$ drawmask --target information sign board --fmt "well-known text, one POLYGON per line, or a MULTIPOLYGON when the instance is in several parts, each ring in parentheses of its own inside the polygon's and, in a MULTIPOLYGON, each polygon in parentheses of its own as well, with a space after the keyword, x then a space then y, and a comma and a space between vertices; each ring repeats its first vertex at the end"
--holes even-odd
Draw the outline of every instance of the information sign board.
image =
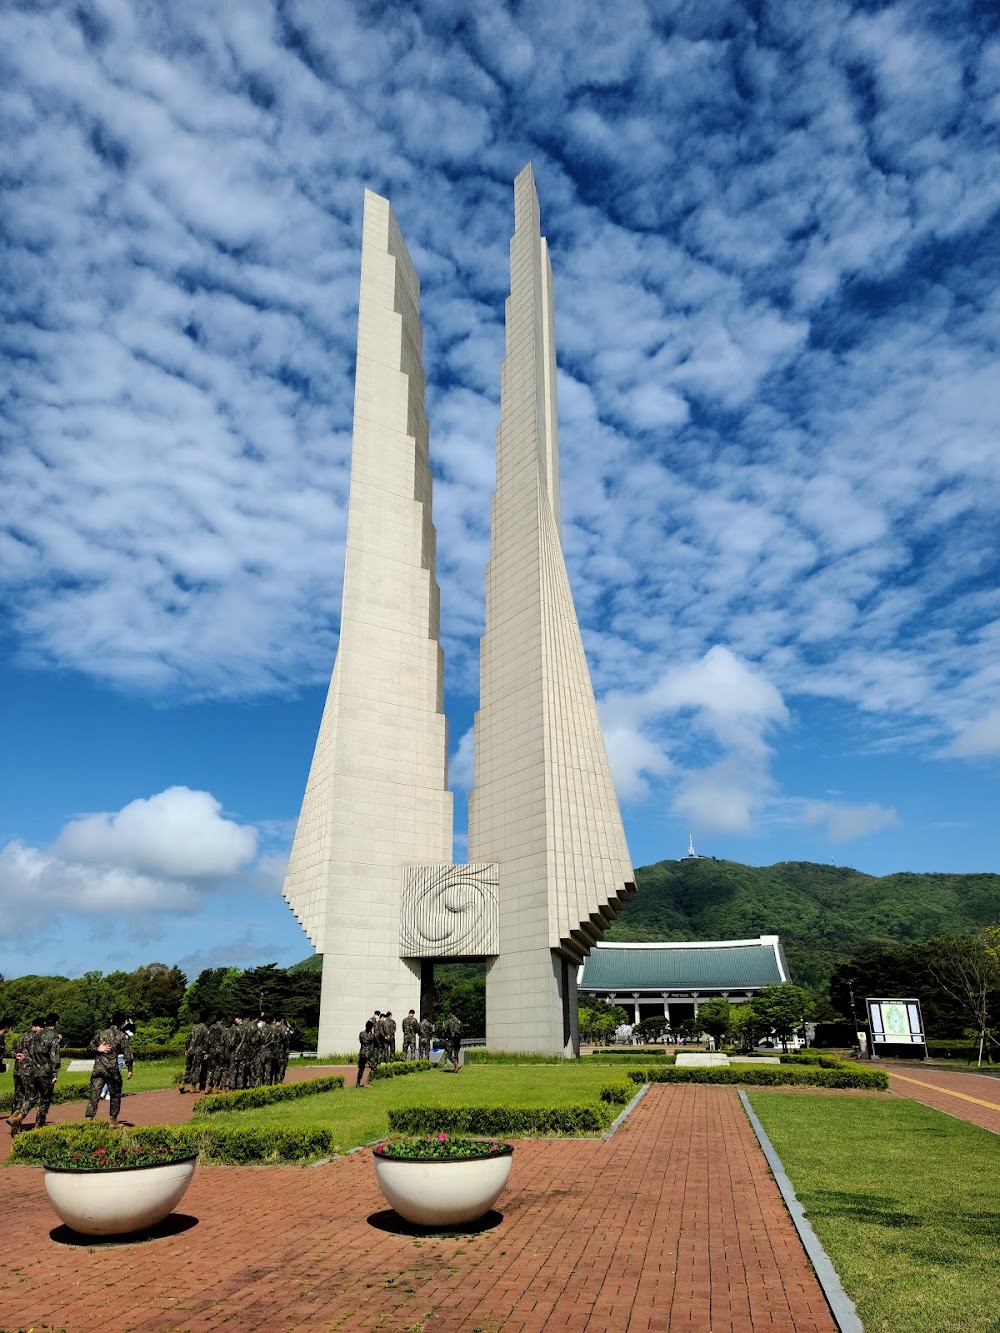
POLYGON ((881 1045, 924 1045, 925 1036, 919 1000, 912 998, 867 998, 866 1003, 870 1026, 871 1040, 874 1047, 881 1045))

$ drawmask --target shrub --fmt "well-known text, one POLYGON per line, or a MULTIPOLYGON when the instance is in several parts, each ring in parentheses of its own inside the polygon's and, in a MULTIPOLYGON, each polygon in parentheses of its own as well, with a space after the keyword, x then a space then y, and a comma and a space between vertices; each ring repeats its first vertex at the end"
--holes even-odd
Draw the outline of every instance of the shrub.
POLYGON ((475 1134, 495 1137, 522 1134, 590 1134, 602 1132, 615 1117, 609 1104, 599 1103, 540 1107, 412 1106, 390 1108, 388 1112, 389 1128, 396 1133, 417 1134, 439 1131, 475 1134))
POLYGON ((827 1069, 856 1068, 853 1064, 831 1055, 815 1053, 797 1053, 778 1056, 782 1065, 816 1066, 827 1069))
POLYGON ((393 1061, 377 1066, 372 1075, 372 1079, 385 1079, 423 1072, 431 1070, 435 1067, 430 1060, 417 1060, 413 1061, 393 1061))
POLYGON ((635 1084, 624 1078, 612 1081, 602 1087, 600 1093, 600 1097, 603 1102, 615 1105, 625 1105, 635 1096, 635 1084))
POLYGON ((887 1075, 881 1070, 847 1066, 837 1069, 827 1069, 814 1067, 744 1066, 693 1068, 656 1068, 629 1070, 628 1077, 635 1083, 676 1083, 719 1084, 749 1086, 801 1086, 885 1090, 889 1087, 887 1075))
POLYGON ((621 1048, 602 1049, 591 1052, 590 1059, 600 1063, 624 1061, 648 1060, 670 1064, 675 1064, 677 1054, 668 1052, 662 1048, 636 1048, 620 1047, 621 1048))
MULTIPOLYGON (((63 1104, 74 1101, 87 1100, 89 1093, 89 1081, 85 1083, 69 1081, 64 1083, 57 1083, 53 1091, 52 1104, 63 1104)), ((9 1113, 13 1108, 13 1091, 0 1094, 0 1112, 9 1113)))
MULTIPOLYGON (((165 1150, 180 1156, 185 1152, 199 1152, 204 1162, 224 1164, 294 1163, 331 1155, 338 1151, 330 1128, 318 1125, 294 1128, 186 1124, 178 1126, 151 1126, 138 1128, 130 1133, 131 1140, 153 1152, 165 1150)), ((105 1124, 98 1126, 52 1126, 18 1136, 11 1145, 10 1163, 44 1165, 47 1159, 57 1160, 67 1153, 94 1151, 102 1146, 109 1147, 121 1138, 121 1133, 105 1124)))
POLYGON ((466 1064, 533 1064, 560 1065, 566 1063, 566 1057, 527 1052, 494 1051, 484 1048, 472 1048, 463 1052, 466 1064))
MULTIPOLYGON (((150 1044, 143 1045, 133 1042, 132 1047, 133 1056, 137 1059, 154 1061, 172 1059, 170 1060, 184 1059, 183 1047, 150 1044)), ((60 1052, 62 1061, 77 1059, 94 1059, 94 1053, 83 1047, 72 1047, 62 1046, 60 1052)))
POLYGON ((327 1076, 290 1084, 270 1085, 254 1088, 204 1096, 195 1104, 194 1115, 200 1116, 229 1111, 245 1111, 280 1102, 344 1088, 344 1078, 340 1076, 327 1076))
POLYGON ((514 1151, 511 1144, 487 1141, 439 1132, 425 1138, 378 1144, 373 1150, 378 1156, 391 1160, 448 1161, 481 1159, 491 1157, 508 1156, 514 1151))

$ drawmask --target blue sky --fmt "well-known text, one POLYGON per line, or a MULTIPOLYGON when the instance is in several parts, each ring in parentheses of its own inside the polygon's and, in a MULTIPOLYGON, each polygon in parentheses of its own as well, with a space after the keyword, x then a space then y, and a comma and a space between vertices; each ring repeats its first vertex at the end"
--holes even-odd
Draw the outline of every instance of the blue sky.
POLYGON ((514 174, 533 161, 557 284, 564 544, 636 865, 684 852, 690 828, 701 850, 747 861, 830 860, 867 870, 995 870, 1000 716, 998 263, 1000 18, 981 3, 637 3, 344 5, 326 0, 43 3, 9 3, 0 17, 2 160, 0 555, 5 760, 0 815, 0 970, 8 974, 180 961, 191 972, 221 962, 296 961, 310 947, 277 894, 336 645, 347 492, 362 189, 389 195, 421 276, 454 784, 468 781, 514 174))

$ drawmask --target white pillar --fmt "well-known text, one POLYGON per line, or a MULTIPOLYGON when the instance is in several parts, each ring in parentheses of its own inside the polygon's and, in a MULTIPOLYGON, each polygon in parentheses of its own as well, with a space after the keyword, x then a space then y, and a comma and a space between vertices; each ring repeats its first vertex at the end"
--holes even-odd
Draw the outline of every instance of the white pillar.
POLYGON ((640 1020, 639 1001, 638 992, 634 992, 633 995, 634 1019, 634 1024, 638 1024, 640 1020))

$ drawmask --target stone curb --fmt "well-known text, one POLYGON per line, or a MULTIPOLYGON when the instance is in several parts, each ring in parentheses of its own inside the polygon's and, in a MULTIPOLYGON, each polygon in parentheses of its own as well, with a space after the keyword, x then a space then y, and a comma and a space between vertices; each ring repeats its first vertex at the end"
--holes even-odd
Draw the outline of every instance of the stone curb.
POLYGON ((649 1084, 643 1084, 632 1099, 616 1118, 602 1136, 605 1140, 610 1139, 621 1126, 638 1104, 641 1099, 649 1090, 649 1084))
POLYGON ((797 1232, 818 1279, 824 1296, 841 1333, 864 1333, 864 1327, 851 1300, 843 1288, 833 1264, 806 1216, 780 1158, 771 1143, 745 1092, 741 1088, 738 1093, 797 1232))

